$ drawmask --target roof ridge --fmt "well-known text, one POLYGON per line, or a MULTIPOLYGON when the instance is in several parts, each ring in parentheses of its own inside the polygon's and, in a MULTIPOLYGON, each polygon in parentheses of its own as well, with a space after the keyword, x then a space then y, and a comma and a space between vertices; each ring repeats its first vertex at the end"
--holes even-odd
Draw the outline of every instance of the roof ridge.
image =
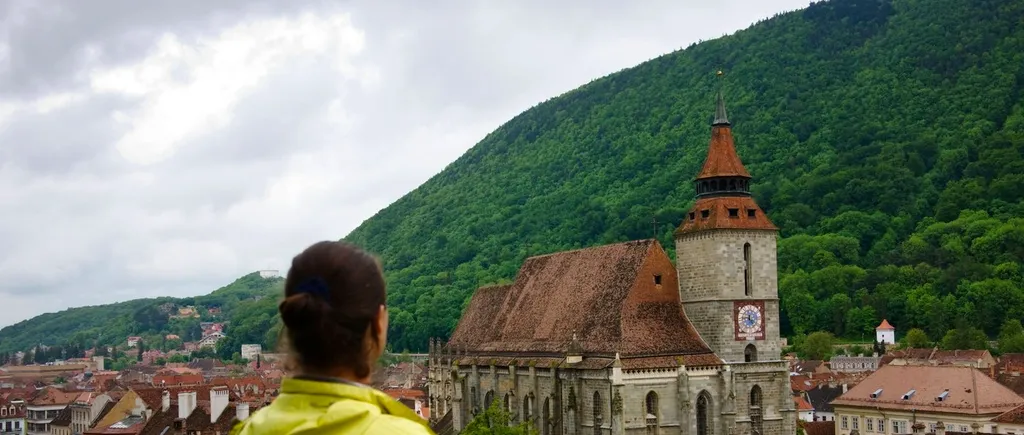
POLYGON ((570 250, 553 252, 528 257, 524 260, 523 264, 533 259, 539 259, 559 255, 569 254, 584 251, 608 248, 622 245, 635 244, 650 243, 655 241, 655 239, 650 238, 646 239, 641 239, 625 241, 613 243, 594 246, 579 248, 570 250))

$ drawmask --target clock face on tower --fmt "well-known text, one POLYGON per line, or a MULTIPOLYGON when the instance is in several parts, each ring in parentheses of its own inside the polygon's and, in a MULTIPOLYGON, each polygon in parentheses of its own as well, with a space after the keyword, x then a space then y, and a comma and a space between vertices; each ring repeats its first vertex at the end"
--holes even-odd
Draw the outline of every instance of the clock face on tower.
POLYGON ((764 305, 762 301, 737 301, 734 308, 735 316, 735 326, 736 340, 764 340, 764 316, 763 318, 764 305))

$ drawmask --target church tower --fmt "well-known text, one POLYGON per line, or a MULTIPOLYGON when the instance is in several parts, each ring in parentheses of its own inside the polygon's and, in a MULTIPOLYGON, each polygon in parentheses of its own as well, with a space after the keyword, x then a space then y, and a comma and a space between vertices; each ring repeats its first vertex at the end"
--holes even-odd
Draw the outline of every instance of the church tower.
POLYGON ((777 265, 777 229, 755 202, 749 191, 751 178, 736 152, 723 97, 719 91, 708 153, 702 168, 695 180, 697 201, 675 233, 675 240, 680 297, 687 317, 713 351, 726 362, 772 361, 781 359, 777 265))

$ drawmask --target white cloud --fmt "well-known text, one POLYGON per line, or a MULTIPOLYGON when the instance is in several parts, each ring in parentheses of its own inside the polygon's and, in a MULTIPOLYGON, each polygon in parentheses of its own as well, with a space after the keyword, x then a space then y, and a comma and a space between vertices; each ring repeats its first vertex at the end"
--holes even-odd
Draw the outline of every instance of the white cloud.
POLYGON ((125 159, 137 164, 153 164, 171 156, 183 142, 226 125, 231 121, 235 104, 276 68, 299 57, 314 55, 326 55, 325 61, 332 62, 339 75, 339 80, 359 78, 362 72, 350 59, 364 49, 364 37, 361 31, 353 27, 347 14, 338 14, 321 18, 309 12, 298 17, 273 18, 238 24, 211 38, 201 38, 192 42, 184 41, 173 33, 166 33, 160 38, 151 54, 136 64, 109 69, 98 69, 90 74, 91 89, 97 93, 109 92, 142 99, 140 107, 128 113, 117 111, 112 114, 114 120, 126 126, 126 133, 117 141, 117 148, 125 159))

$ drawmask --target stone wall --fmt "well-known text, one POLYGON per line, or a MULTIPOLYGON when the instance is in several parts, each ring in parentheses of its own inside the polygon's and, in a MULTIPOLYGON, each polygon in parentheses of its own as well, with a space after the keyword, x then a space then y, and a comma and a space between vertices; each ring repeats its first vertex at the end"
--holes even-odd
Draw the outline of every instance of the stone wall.
POLYGON ((686 315, 705 341, 718 356, 729 362, 744 362, 744 350, 749 342, 735 340, 735 326, 734 301, 755 300, 764 301, 763 323, 765 330, 765 339, 753 342, 758 351, 758 359, 776 360, 780 357, 781 347, 779 340, 779 312, 777 282, 777 260, 776 233, 772 231, 732 230, 718 230, 684 235, 676 239, 677 268, 680 296, 686 315), (750 243, 751 295, 746 296, 744 246, 750 243))

